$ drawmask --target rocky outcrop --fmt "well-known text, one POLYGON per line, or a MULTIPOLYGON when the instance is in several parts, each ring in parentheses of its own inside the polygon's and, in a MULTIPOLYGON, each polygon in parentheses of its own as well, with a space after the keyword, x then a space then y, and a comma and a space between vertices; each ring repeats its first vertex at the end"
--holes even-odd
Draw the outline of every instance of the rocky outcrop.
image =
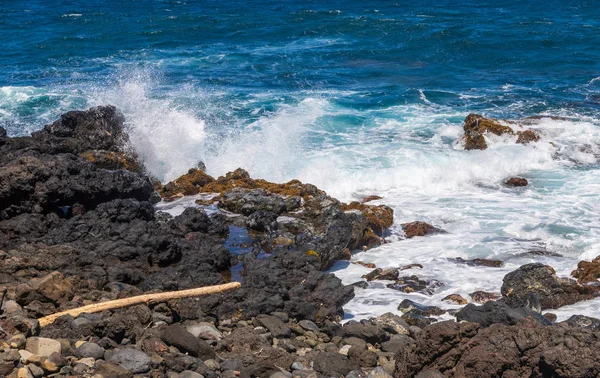
POLYGON ((450 321, 433 324, 417 335, 414 346, 408 346, 396 354, 396 378, 411 377, 424 370, 437 370, 447 377, 483 378, 488 377, 561 377, 587 378, 595 377, 600 370, 600 342, 597 334, 582 328, 555 326, 544 326, 530 318, 524 318, 515 325, 509 326, 498 324, 482 329, 480 325, 468 322, 458 323, 450 321))
POLYGON ((538 132, 530 129, 516 131, 512 128, 523 128, 523 126, 514 122, 510 123, 506 121, 501 121, 494 119, 485 117, 478 114, 469 114, 465 119, 463 128, 464 132, 463 141, 465 150, 484 150, 488 147, 485 136, 492 134, 499 136, 506 135, 517 135, 516 143, 522 144, 526 144, 539 141, 540 137, 538 132))
POLYGON ((514 177, 507 179, 504 183, 506 186, 511 187, 523 187, 528 185, 528 180, 524 178, 520 177, 514 177))
POLYGON ((566 305, 593 298, 598 295, 598 289, 593 286, 583 286, 579 284, 573 279, 557 277, 553 268, 539 263, 534 263, 521 266, 519 269, 508 274, 504 277, 501 292, 507 304, 512 307, 527 307, 530 303, 532 295, 536 297, 542 309, 554 309, 566 305))

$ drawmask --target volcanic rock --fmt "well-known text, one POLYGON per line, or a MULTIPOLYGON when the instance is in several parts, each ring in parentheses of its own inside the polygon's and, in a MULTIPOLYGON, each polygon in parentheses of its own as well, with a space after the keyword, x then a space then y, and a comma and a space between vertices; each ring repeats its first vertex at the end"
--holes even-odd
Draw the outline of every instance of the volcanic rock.
POLYGON ((443 233, 447 233, 443 230, 435 227, 429 224, 424 222, 416 221, 417 222, 406 223, 401 225, 405 234, 405 238, 411 238, 417 236, 422 236, 438 234, 443 233))
POLYGON ((523 187, 528 185, 528 180, 524 178, 520 177, 514 177, 507 179, 504 184, 507 186, 512 187, 523 187))

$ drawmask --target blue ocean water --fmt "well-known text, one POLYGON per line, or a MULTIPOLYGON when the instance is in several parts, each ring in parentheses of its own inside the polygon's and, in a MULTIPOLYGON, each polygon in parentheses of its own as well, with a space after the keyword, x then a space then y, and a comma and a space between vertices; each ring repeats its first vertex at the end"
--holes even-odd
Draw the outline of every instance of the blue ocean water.
MULTIPOLYGON (((503 275, 523 263, 544 260, 566 276, 579 260, 600 256, 600 7, 596 1, 533 0, 440 1, 194 1, 190 0, 136 1, 4 1, 0 3, 0 124, 12 135, 25 135, 56 119, 64 111, 108 103, 118 106, 125 113, 132 142, 152 172, 162 180, 173 179, 202 159, 213 176, 241 166, 257 177, 280 181, 298 178, 316 184, 344 201, 373 193, 384 196, 382 202, 394 206, 397 220, 386 245, 354 257, 386 268, 421 261, 425 268, 415 273, 447 283, 435 296, 418 299, 433 304, 449 293, 499 289, 503 275), (470 111, 507 120, 536 115, 567 117, 557 120, 546 118, 533 125, 543 133, 544 141, 534 146, 520 146, 498 137, 486 151, 464 151, 460 144, 462 121, 470 111), (449 235, 403 241, 399 223, 425 220, 451 231, 449 235), (447 257, 483 257, 503 259, 507 264, 501 269, 464 267, 448 264, 447 257), (531 185, 522 191, 506 190, 501 181, 516 174, 529 178, 531 185), (565 257, 522 257, 528 250, 545 250, 565 257)), ((383 287, 361 291, 347 309, 350 315, 360 317, 392 309, 404 296, 383 287)), ((348 283, 361 277, 361 266, 338 266, 336 273, 348 283)), ((596 311, 600 303, 587 302, 577 312, 596 311)))

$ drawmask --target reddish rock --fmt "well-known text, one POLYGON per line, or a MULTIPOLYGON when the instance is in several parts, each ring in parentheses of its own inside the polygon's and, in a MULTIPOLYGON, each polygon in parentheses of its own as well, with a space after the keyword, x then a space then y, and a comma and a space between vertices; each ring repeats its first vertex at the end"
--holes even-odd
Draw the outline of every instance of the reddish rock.
POLYGON ((597 283, 598 279, 600 276, 600 256, 598 256, 590 262, 586 261, 580 261, 577 266, 577 269, 572 272, 571 275, 576 278, 578 282, 582 284, 590 282, 593 283, 597 283))
POLYGON ((371 195, 364 198, 360 201, 362 204, 373 201, 382 199, 383 198, 377 195, 371 195))
POLYGON ((469 260, 466 260, 462 258, 458 257, 459 258, 453 258, 449 259, 450 261, 461 264, 465 264, 471 266, 476 266, 497 267, 501 267, 503 266, 503 262, 499 260, 485 259, 478 258, 469 260))
POLYGON ((514 177, 507 179, 504 184, 507 186, 512 187, 523 187, 528 185, 528 180, 524 178, 520 177, 514 177))
POLYGON ((434 234, 446 233, 445 231, 439 228, 433 226, 425 222, 415 221, 416 222, 406 223, 401 225, 404 231, 406 238, 411 238, 417 236, 433 235, 434 234))
POLYGON ((502 135, 506 134, 513 135, 514 133, 512 128, 501 123, 498 120, 487 118, 477 114, 469 114, 465 119, 463 128, 464 132, 465 150, 471 150, 476 149, 483 150, 487 149, 487 144, 484 137, 485 134, 490 133, 497 135, 502 135))
POLYGON ((521 131, 517 132, 518 138, 516 142, 516 143, 521 144, 526 144, 539 141, 540 137, 538 133, 536 131, 532 130, 524 130, 526 131, 521 131))

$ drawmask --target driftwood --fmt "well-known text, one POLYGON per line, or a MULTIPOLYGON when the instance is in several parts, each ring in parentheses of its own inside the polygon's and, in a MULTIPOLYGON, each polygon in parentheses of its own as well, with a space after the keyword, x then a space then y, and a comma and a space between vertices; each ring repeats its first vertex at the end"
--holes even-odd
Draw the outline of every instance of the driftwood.
POLYGON ((61 316, 68 315, 75 317, 83 313, 94 313, 122 308, 144 303, 150 303, 161 302, 173 299, 178 299, 213 294, 235 289, 241 286, 239 282, 234 282, 226 284, 178 291, 148 294, 127 298, 98 303, 72 309, 46 316, 38 319, 40 327, 44 327, 51 324, 61 316))

